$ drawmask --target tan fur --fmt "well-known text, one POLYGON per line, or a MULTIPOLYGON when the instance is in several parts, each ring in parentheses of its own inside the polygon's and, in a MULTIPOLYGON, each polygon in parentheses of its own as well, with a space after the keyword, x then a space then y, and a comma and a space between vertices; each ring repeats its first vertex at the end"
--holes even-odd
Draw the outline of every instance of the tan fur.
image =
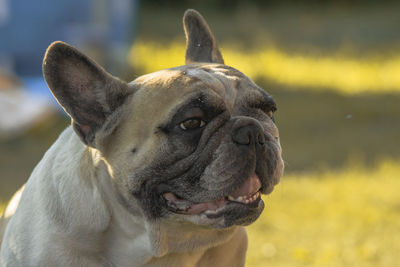
MULTIPOLYGON (((149 219, 139 204, 141 198, 134 197, 132 192, 138 191, 145 182, 142 177, 152 180, 160 177, 133 176, 140 170, 159 160, 159 156, 168 157, 166 134, 161 134, 159 127, 175 115, 177 108, 199 93, 206 93, 209 97, 208 101, 216 101, 225 108, 225 112, 236 119, 248 119, 238 110, 249 97, 262 97, 261 89, 242 73, 230 67, 220 64, 222 59, 214 39, 204 19, 196 11, 187 11, 185 25, 189 38, 203 35, 212 41, 205 51, 189 52, 187 56, 188 61, 212 58, 209 63, 194 63, 142 76, 128 84, 108 74, 100 67, 77 50, 59 42, 52 45, 47 52, 44 66, 45 78, 56 97, 73 119, 73 127, 68 127, 46 153, 34 170, 26 184, 9 204, 0 222, 0 266, 204 266, 244 266, 247 246, 247 237, 244 227, 235 225, 225 226, 224 218, 216 219, 197 214, 189 215, 176 214, 149 219), (201 27, 192 26, 199 22, 201 27), (84 76, 79 74, 82 67, 84 76)), ((283 162, 280 156, 281 150, 278 139, 278 131, 272 120, 264 114, 261 128, 273 140, 268 144, 277 151, 276 167, 269 183, 275 186, 283 170, 283 162)), ((226 133, 227 140, 232 140, 231 133, 226 133)), ((209 191, 213 184, 203 185, 209 191)))

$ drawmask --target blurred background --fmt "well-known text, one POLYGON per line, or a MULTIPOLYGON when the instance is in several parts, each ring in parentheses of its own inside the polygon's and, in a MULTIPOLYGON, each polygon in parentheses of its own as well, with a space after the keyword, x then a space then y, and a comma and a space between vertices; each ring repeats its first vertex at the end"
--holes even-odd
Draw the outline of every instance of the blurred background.
POLYGON ((34 167, 59 134, 71 122, 54 101, 41 75, 41 60, 48 45, 54 40, 63 40, 75 46, 97 60, 110 72, 129 81, 145 73, 184 64, 185 42, 181 20, 186 8, 196 8, 206 18, 217 39, 226 63, 244 72, 275 98, 278 104, 276 119, 280 132, 286 165, 285 176, 272 194, 264 198, 266 207, 262 217, 249 228, 248 266, 400 266, 400 244, 397 237, 400 229, 400 102, 400 5, 397 1, 326 0, 312 1, 300 0, 238 1, 228 0, 182 1, 76 0, 60 1, 42 0, 40 5, 34 0, 0 0, 0 212, 14 191, 25 182, 34 167))

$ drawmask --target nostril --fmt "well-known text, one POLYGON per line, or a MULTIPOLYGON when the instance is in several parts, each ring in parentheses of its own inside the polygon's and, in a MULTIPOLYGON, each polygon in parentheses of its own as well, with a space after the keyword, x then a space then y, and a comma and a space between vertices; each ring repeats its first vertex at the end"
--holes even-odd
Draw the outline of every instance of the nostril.
POLYGON ((243 145, 249 145, 252 141, 252 134, 250 130, 246 127, 242 127, 242 128, 237 129, 232 136, 235 143, 243 145))
POLYGON ((263 133, 259 133, 257 137, 257 140, 260 145, 264 145, 265 143, 265 137, 263 133))
POLYGON ((232 127, 232 134, 231 132, 232 141, 236 143, 236 144, 250 146, 248 145, 262 146, 266 143, 267 139, 264 133, 264 130, 260 123, 254 119, 250 118, 244 119, 237 119, 234 123, 232 127))
POLYGON ((242 145, 248 145, 253 144, 262 146, 264 145, 266 141, 266 136, 265 138, 264 134, 261 129, 256 128, 258 127, 250 126, 246 126, 235 130, 232 135, 232 138, 235 143, 242 145))
POLYGON ((248 145, 252 142, 252 137, 250 132, 246 132, 248 133, 246 134, 242 137, 241 144, 248 145))

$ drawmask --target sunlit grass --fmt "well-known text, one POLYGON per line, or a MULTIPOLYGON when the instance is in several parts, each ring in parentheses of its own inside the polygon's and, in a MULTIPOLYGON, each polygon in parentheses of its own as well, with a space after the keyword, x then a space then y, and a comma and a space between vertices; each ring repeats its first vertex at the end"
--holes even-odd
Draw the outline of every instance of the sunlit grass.
POLYGON ((282 182, 270 196, 264 198, 266 205, 263 215, 257 222, 248 228, 249 238, 249 248, 247 262, 249 267, 262 266, 286 267, 295 266, 364 266, 398 266, 400 259, 400 243, 398 239, 400 228, 400 195, 398 191, 400 187, 400 163, 388 162, 381 165, 374 170, 367 170, 357 166, 338 172, 328 172, 321 174, 311 174, 291 175, 284 177, 282 182))
MULTIPOLYGON (((296 88, 304 88, 312 90, 332 89, 343 93, 350 94, 365 92, 372 92, 376 93, 383 92, 400 91, 400 54, 380 57, 355 58, 338 55, 330 56, 319 56, 295 54, 290 54, 278 49, 268 47, 247 51, 221 44, 222 51, 226 64, 233 66, 252 78, 264 78, 296 88)), ((184 64, 184 56, 185 46, 183 42, 160 43, 152 41, 137 41, 132 48, 130 56, 130 61, 132 65, 147 73, 184 64)))

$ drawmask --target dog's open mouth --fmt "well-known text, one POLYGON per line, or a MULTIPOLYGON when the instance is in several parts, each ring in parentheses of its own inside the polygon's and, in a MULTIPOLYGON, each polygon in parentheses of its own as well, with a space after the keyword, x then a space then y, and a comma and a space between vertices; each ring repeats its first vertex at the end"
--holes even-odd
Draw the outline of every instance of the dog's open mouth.
POLYGON ((193 202, 180 198, 171 192, 164 193, 163 196, 166 201, 169 210, 178 213, 191 215, 195 215, 204 213, 207 215, 211 215, 216 214, 223 210, 227 205, 236 204, 242 205, 246 206, 250 208, 256 208, 261 199, 261 183, 259 178, 256 174, 251 175, 241 187, 232 193, 218 200, 198 203, 193 202))

